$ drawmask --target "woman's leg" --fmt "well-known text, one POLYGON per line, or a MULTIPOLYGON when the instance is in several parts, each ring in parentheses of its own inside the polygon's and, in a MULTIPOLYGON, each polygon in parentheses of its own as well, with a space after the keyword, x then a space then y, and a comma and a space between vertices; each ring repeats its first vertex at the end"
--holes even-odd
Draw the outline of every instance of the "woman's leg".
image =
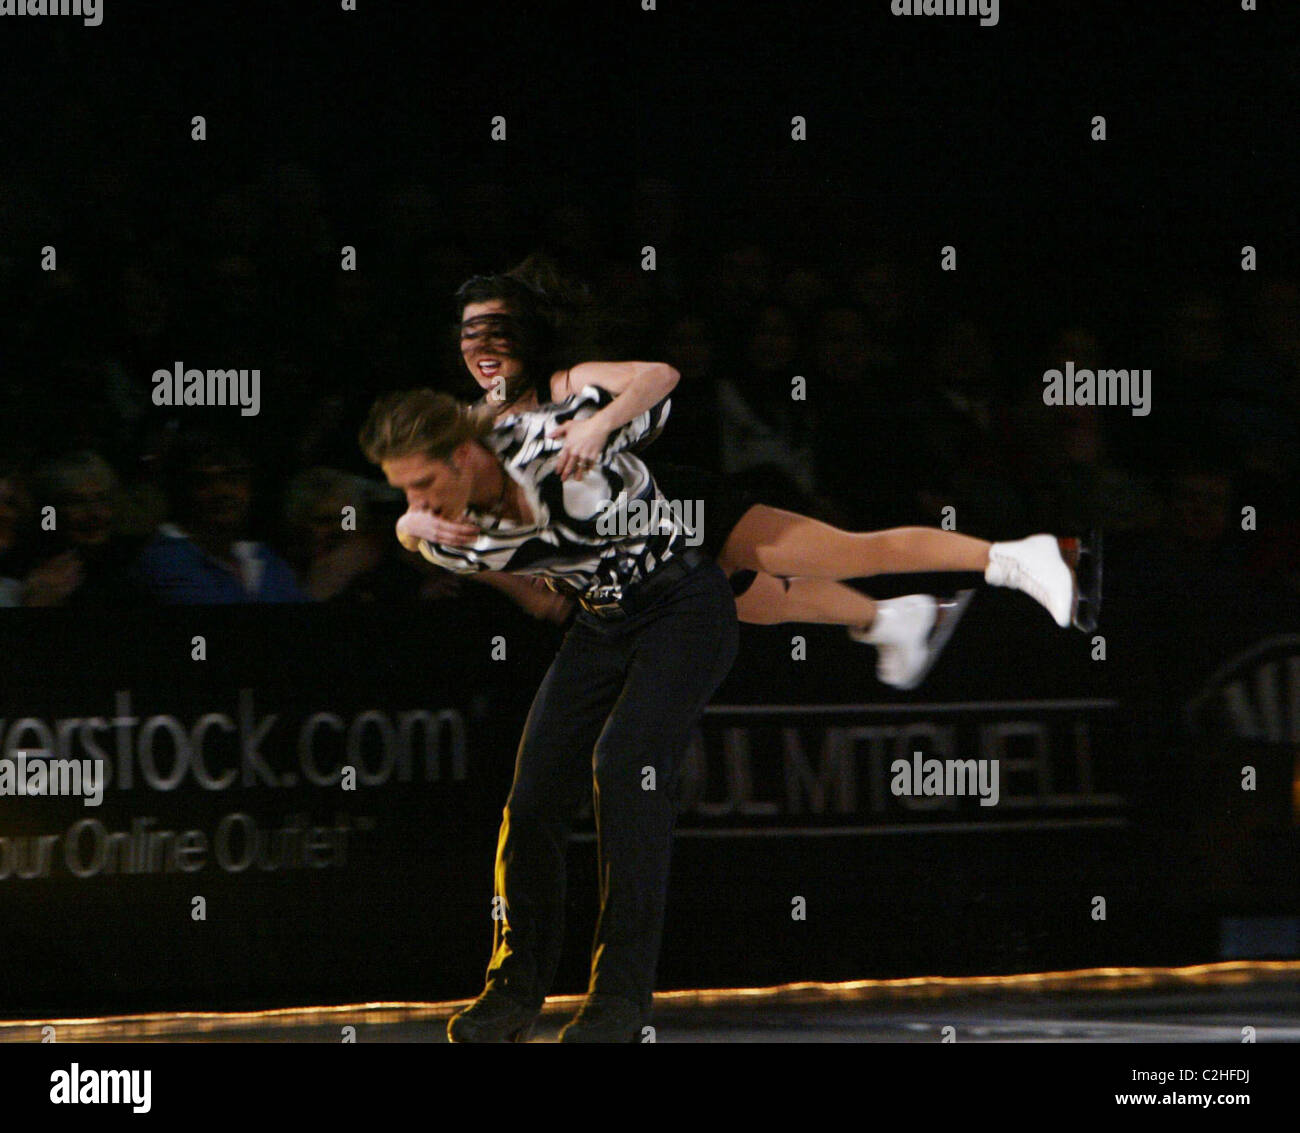
POLYGON ((769 625, 792 623, 844 625, 850 627, 866 627, 872 625, 876 615, 876 602, 868 596, 842 583, 814 578, 796 578, 784 579, 760 572, 746 591, 735 599, 739 620, 748 624, 769 625))
POLYGON ((781 579, 760 572, 744 592, 736 597, 736 609, 741 622, 763 625, 794 623, 837 624, 847 626, 854 641, 874 645, 878 651, 877 674, 883 683, 905 689, 914 688, 924 677, 950 637, 973 591, 964 591, 955 599, 937 599, 928 595, 911 595, 878 602, 839 582, 808 578, 781 579))
POLYGON ((952 571, 984 572, 989 562, 990 542, 936 528, 904 527, 873 532, 849 533, 803 515, 759 504, 746 511, 726 540, 718 561, 728 573, 738 569, 752 569, 773 575, 828 580, 859 578, 885 573, 952 571))
POLYGON ((934 528, 905 527, 873 532, 846 532, 808 517, 760 504, 748 509, 729 534, 717 561, 728 574, 744 568, 777 576, 830 580, 867 577, 882 573, 939 572, 981 572, 987 584, 1019 589, 1041 604, 1063 629, 1072 623, 1086 634, 1095 630, 1101 599, 1101 533, 1093 532, 1086 539, 1040 534, 1009 542, 994 543, 934 528), (1080 582, 1076 568, 1084 572, 1080 582))

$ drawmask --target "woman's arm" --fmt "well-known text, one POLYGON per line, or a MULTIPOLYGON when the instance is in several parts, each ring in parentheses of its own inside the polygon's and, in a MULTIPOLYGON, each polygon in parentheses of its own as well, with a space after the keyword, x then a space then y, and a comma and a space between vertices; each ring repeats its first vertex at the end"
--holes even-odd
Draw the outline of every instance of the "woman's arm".
POLYGON ((616 395, 611 403, 584 420, 561 425, 549 435, 564 437, 565 443, 557 469, 562 479, 580 476, 598 461, 609 436, 664 400, 680 380, 680 373, 665 363, 625 362, 587 362, 552 377, 552 393, 555 400, 563 400, 588 385, 594 385, 616 395))
POLYGON ((630 362, 587 362, 558 373, 552 380, 553 391, 558 392, 557 401, 573 395, 587 385, 596 385, 616 395, 612 402, 588 420, 598 420, 607 432, 612 432, 654 406, 670 394, 680 380, 679 371, 664 363, 630 362))

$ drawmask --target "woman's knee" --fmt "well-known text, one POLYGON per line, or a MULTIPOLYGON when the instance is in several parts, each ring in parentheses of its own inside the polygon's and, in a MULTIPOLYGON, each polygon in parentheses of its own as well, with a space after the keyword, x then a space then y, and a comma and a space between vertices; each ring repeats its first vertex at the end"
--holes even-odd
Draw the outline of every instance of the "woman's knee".
POLYGON ((739 620, 748 624, 765 625, 782 624, 790 619, 790 580, 777 577, 760 572, 747 590, 736 598, 737 613, 739 620))

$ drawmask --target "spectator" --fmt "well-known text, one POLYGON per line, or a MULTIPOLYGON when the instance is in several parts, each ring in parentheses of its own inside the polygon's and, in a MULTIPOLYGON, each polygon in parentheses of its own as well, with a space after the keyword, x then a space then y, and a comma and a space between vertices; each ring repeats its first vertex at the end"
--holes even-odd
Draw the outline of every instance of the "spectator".
MULTIPOLYGON (((1041 382, 1036 377, 1027 382, 1022 406, 1016 414, 1016 441, 1011 458, 1017 473, 1018 489, 1028 508, 1027 525, 1035 529, 1079 531, 1098 525, 1110 532, 1154 529, 1161 520, 1162 500, 1147 480, 1123 468, 1112 456, 1111 423, 1128 409, 1080 405, 1047 406, 1043 403, 1041 382)), ((1096 336, 1085 327, 1072 327, 1056 336, 1041 370, 1060 368, 1069 360, 1078 368, 1096 371, 1106 364, 1096 336)))
POLYGON ((796 367, 799 344, 793 318, 782 306, 767 305, 756 310, 744 335, 741 357, 730 364, 731 374, 718 380, 721 439, 721 464, 723 472, 761 493, 774 505, 805 511, 815 491, 812 449, 812 421, 808 402, 792 400, 793 378, 800 374, 796 367))
POLYGON ((117 474, 101 456, 91 451, 77 451, 57 458, 38 470, 35 479, 37 509, 52 507, 53 531, 42 530, 42 537, 49 540, 46 549, 51 552, 27 575, 22 604, 30 606, 66 606, 78 608, 126 609, 139 604, 143 597, 130 567, 139 550, 139 541, 121 535, 116 527, 121 490, 117 474))
POLYGON ((168 604, 213 604, 308 601, 287 563, 263 543, 249 538, 249 522, 253 498, 251 465, 239 445, 206 436, 190 437, 177 458, 172 485, 172 521, 162 525, 139 559, 138 569, 145 586, 159 600, 168 604))

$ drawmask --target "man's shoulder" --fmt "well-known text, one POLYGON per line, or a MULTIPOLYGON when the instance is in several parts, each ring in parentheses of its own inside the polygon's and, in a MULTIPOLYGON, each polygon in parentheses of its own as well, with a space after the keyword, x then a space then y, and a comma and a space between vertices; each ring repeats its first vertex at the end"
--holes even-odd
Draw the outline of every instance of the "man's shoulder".
POLYGON ((561 438, 552 439, 547 436, 556 426, 577 418, 580 414, 594 412, 610 400, 608 392, 591 385, 560 402, 509 414, 499 419, 483 440, 501 458, 517 468, 558 453, 564 444, 561 438))
POLYGON ((559 401, 550 402, 535 408, 510 412, 498 419, 492 432, 535 427, 542 422, 548 425, 571 418, 581 411, 600 409, 614 400, 614 395, 602 387, 588 384, 559 401))

